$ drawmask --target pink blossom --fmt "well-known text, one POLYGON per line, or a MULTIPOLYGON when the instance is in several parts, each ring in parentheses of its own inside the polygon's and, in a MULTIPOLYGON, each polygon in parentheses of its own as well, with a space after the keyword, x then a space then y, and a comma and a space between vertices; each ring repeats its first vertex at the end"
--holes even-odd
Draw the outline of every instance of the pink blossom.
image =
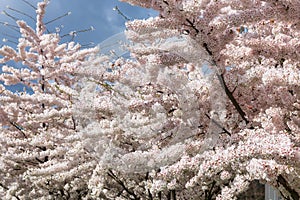
POLYGON ((34 30, 23 21, 17 21, 21 35, 17 49, 7 46, 0 47, 0 62, 4 64, 0 80, 9 85, 21 83, 32 91, 12 92, 0 85, 0 156, 1 173, 0 195, 7 199, 20 198, 119 199, 216 199, 236 199, 254 181, 270 184, 278 189, 285 198, 299 199, 300 191, 299 168, 300 164, 299 93, 299 31, 300 3, 296 0, 239 1, 145 0, 122 0, 127 3, 157 10, 160 15, 152 19, 128 21, 126 33, 132 44, 127 46, 131 54, 130 59, 121 58, 114 60, 107 56, 99 56, 97 48, 85 49, 75 42, 61 43, 59 33, 47 33, 43 20, 48 1, 39 2, 37 10, 37 26, 34 30), (19 69, 8 66, 7 61, 21 62, 27 68, 19 69))

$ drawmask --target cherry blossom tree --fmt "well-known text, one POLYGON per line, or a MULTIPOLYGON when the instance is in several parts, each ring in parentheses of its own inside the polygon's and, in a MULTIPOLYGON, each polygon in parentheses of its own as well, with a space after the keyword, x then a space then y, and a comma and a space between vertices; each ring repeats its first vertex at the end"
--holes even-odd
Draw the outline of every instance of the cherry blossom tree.
POLYGON ((88 102, 87 107, 78 107, 78 114, 89 113, 82 117, 82 137, 85 144, 100 159, 89 184, 95 194, 112 199, 234 199, 254 181, 270 184, 279 190, 282 196, 287 199, 299 199, 300 186, 299 171, 300 162, 299 157, 299 29, 300 2, 296 1, 234 1, 151 0, 145 1, 123 0, 131 4, 154 9, 160 13, 159 17, 127 22, 127 36, 132 43, 129 48, 133 59, 129 60, 120 59, 113 63, 107 72, 94 73, 98 67, 86 69, 88 80, 85 88, 80 95, 83 102, 88 102))
POLYGON ((75 85, 78 81, 76 75, 76 69, 85 62, 86 57, 98 52, 97 48, 87 49, 82 49, 79 44, 72 42, 60 44, 60 36, 56 33, 48 33, 43 22, 47 1, 42 1, 37 6, 36 29, 31 28, 25 21, 16 21, 21 34, 16 49, 5 45, 0 49, 2 68, 3 72, 0 76, 0 80, 4 81, 4 85, 0 85, 0 127, 1 131, 0 148, 0 193, 1 199, 39 199, 43 198, 60 199, 77 199, 86 194, 88 189, 86 179, 94 167, 94 162, 90 162, 90 157, 81 147, 80 142, 76 136, 77 128, 76 120, 72 111, 72 106, 77 94, 75 85), (24 86, 24 91, 12 92, 5 87, 20 83, 24 86), (18 68, 11 66, 9 60, 23 66, 18 68))
POLYGON ((238 1, 209 0, 205 1, 183 0, 122 0, 131 4, 157 10, 160 16, 143 20, 128 21, 126 34, 131 43, 127 46, 132 56, 128 59, 122 58, 114 59, 96 54, 96 49, 82 49, 74 43, 59 44, 59 35, 46 33, 42 19, 45 11, 46 1, 38 4, 36 31, 32 29, 22 21, 17 22, 22 34, 17 50, 7 46, 0 48, 1 64, 11 60, 22 63, 27 68, 17 69, 7 66, 2 67, 4 72, 0 77, 6 85, 20 83, 32 88, 34 94, 22 93, 13 93, 1 86, 1 121, 0 194, 7 199, 45 198, 54 199, 211 199, 236 199, 254 182, 266 183, 278 189, 284 199, 299 199, 300 178, 299 65, 299 24, 300 2, 293 0, 238 1))

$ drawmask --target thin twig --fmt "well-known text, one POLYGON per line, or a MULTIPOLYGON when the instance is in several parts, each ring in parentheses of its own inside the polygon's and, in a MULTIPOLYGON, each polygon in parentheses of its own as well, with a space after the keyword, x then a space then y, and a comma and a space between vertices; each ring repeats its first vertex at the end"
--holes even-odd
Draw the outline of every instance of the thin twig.
POLYGON ((19 27, 15 25, 10 24, 7 22, 0 22, 1 25, 6 26, 11 29, 18 33, 21 33, 19 31, 19 27))
POLYGON ((5 11, 2 11, 3 13, 4 14, 15 21, 18 21, 19 19, 13 16, 5 11))
POLYGON ((130 21, 130 17, 129 19, 125 14, 124 15, 116 5, 113 9, 114 10, 118 12, 118 14, 120 14, 126 21, 130 21))
POLYGON ((19 39, 19 37, 16 37, 16 36, 5 33, 1 32, 1 35, 6 36, 10 38, 17 39, 19 39))
POLYGON ((71 12, 68 12, 64 14, 49 21, 44 24, 47 25, 53 22, 62 18, 71 14, 71 12))
POLYGON ((119 184, 120 184, 125 191, 130 195, 132 195, 136 200, 137 198, 137 197, 134 192, 130 191, 120 179, 114 174, 112 170, 108 170, 108 175, 112 178, 119 184))
POLYGON ((26 138, 27 138, 27 137, 22 128, 23 127, 21 127, 14 122, 10 121, 10 124, 14 127, 19 131, 20 131, 22 135, 26 138))
POLYGON ((34 5, 30 3, 26 0, 22 0, 22 1, 31 7, 35 10, 37 10, 37 9, 34 5))
POLYGON ((10 7, 6 7, 10 10, 16 12, 20 14, 28 17, 34 21, 35 22, 36 21, 33 17, 26 13, 16 9, 10 7))

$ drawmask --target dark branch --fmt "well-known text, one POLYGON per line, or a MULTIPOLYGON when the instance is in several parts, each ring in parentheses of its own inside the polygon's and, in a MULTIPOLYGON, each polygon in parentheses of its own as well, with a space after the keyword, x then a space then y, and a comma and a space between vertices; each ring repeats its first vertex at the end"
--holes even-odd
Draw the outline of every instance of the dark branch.
POLYGON ((1 183, 0 182, 0 187, 5 188, 3 189, 8 190, 10 188, 8 188, 1 183))
POLYGON ((207 43, 203 43, 203 46, 210 56, 212 56, 213 55, 209 48, 208 47, 207 43))
POLYGON ((125 15, 118 7, 119 6, 116 6, 112 9, 118 12, 118 14, 122 16, 126 21, 130 21, 130 18, 125 15))
POLYGON ((37 6, 36 8, 33 4, 30 3, 26 0, 22 0, 22 1, 31 7, 35 10, 37 10, 37 6))
MULTIPOLYGON (((150 189, 147 189, 148 195, 149 200, 153 200, 153 197, 151 192, 150 189)), ((149 179, 149 172, 147 172, 145 178, 146 181, 150 180, 149 179)))
POLYGON ((227 134, 230 136, 231 136, 231 133, 221 125, 215 120, 211 118, 208 114, 205 114, 207 118, 208 118, 216 125, 220 128, 227 134))
POLYGON ((73 115, 72 118, 71 117, 73 124, 73 130, 76 130, 76 121, 73 115))
POLYGON ((20 132, 21 132, 22 135, 26 138, 27 138, 26 134, 24 132, 22 127, 18 125, 14 122, 10 121, 10 124, 14 127, 20 132))
POLYGON ((211 185, 211 187, 209 191, 205 191, 205 200, 212 200, 213 192, 214 187, 216 183, 214 180, 211 185))
POLYGON ((239 114, 246 123, 247 124, 250 122, 246 119, 246 115, 244 111, 243 111, 238 103, 234 97, 232 92, 230 92, 224 80, 223 74, 221 74, 221 75, 217 73, 217 76, 219 81, 224 89, 227 96, 230 100, 238 112, 239 114))
POLYGON ((134 199, 139 199, 134 192, 130 191, 120 179, 114 174, 112 170, 108 170, 108 176, 109 176, 114 180, 120 185, 121 185, 122 188, 130 195, 134 197, 134 199))
MULTIPOLYGON (((224 89, 227 96, 230 100, 239 114, 246 123, 247 124, 250 122, 246 119, 246 115, 245 113, 241 108, 237 101, 236 100, 233 95, 233 92, 231 92, 226 84, 224 79, 223 74, 218 74, 217 72, 217 76, 220 83, 223 88, 224 89)), ((213 57, 213 53, 212 52, 209 48, 207 44, 208 43, 203 43, 203 46, 207 52, 211 57, 213 57)), ((214 60, 213 62, 216 67, 217 65, 215 61, 214 60)))
POLYGON ((277 179, 277 182, 281 184, 290 194, 292 198, 292 200, 299 200, 300 198, 299 194, 293 189, 292 189, 288 183, 282 175, 279 175, 277 179))
POLYGON ((176 191, 175 190, 171 190, 168 194, 168 199, 171 200, 176 200, 176 191))
POLYGON ((34 21, 35 22, 36 21, 33 17, 26 13, 16 9, 8 7, 8 9, 15 12, 28 17, 34 21))
POLYGON ((192 28, 196 31, 197 35, 199 32, 199 31, 196 27, 193 22, 192 22, 188 19, 185 20, 190 24, 186 26, 188 26, 192 28))
POLYGON ((158 199, 161 200, 162 200, 162 192, 160 192, 162 191, 158 192, 158 199))

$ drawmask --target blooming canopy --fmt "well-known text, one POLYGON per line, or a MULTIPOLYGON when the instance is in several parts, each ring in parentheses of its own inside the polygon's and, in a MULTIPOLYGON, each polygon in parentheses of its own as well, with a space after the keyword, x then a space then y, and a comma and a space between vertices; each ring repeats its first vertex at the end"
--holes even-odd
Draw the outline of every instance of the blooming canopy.
POLYGON ((155 9, 161 14, 156 18, 128 21, 126 34, 131 43, 127 46, 131 55, 130 59, 121 58, 115 59, 95 54, 96 49, 82 49, 73 43, 59 45, 59 35, 45 33, 41 20, 46 2, 39 3, 36 32, 22 21, 18 22, 22 34, 17 51, 5 45, 0 50, 2 63, 12 60, 23 63, 30 68, 17 70, 7 66, 0 78, 10 84, 21 82, 34 88, 34 94, 14 94, 2 87, 1 100, 1 172, 0 192, 8 199, 12 197, 106 199, 236 199, 254 182, 268 183, 278 189, 285 199, 299 199, 300 187, 299 74, 299 24, 300 2, 296 0, 264 0, 240 1, 232 0, 122 0, 135 5, 155 9))

